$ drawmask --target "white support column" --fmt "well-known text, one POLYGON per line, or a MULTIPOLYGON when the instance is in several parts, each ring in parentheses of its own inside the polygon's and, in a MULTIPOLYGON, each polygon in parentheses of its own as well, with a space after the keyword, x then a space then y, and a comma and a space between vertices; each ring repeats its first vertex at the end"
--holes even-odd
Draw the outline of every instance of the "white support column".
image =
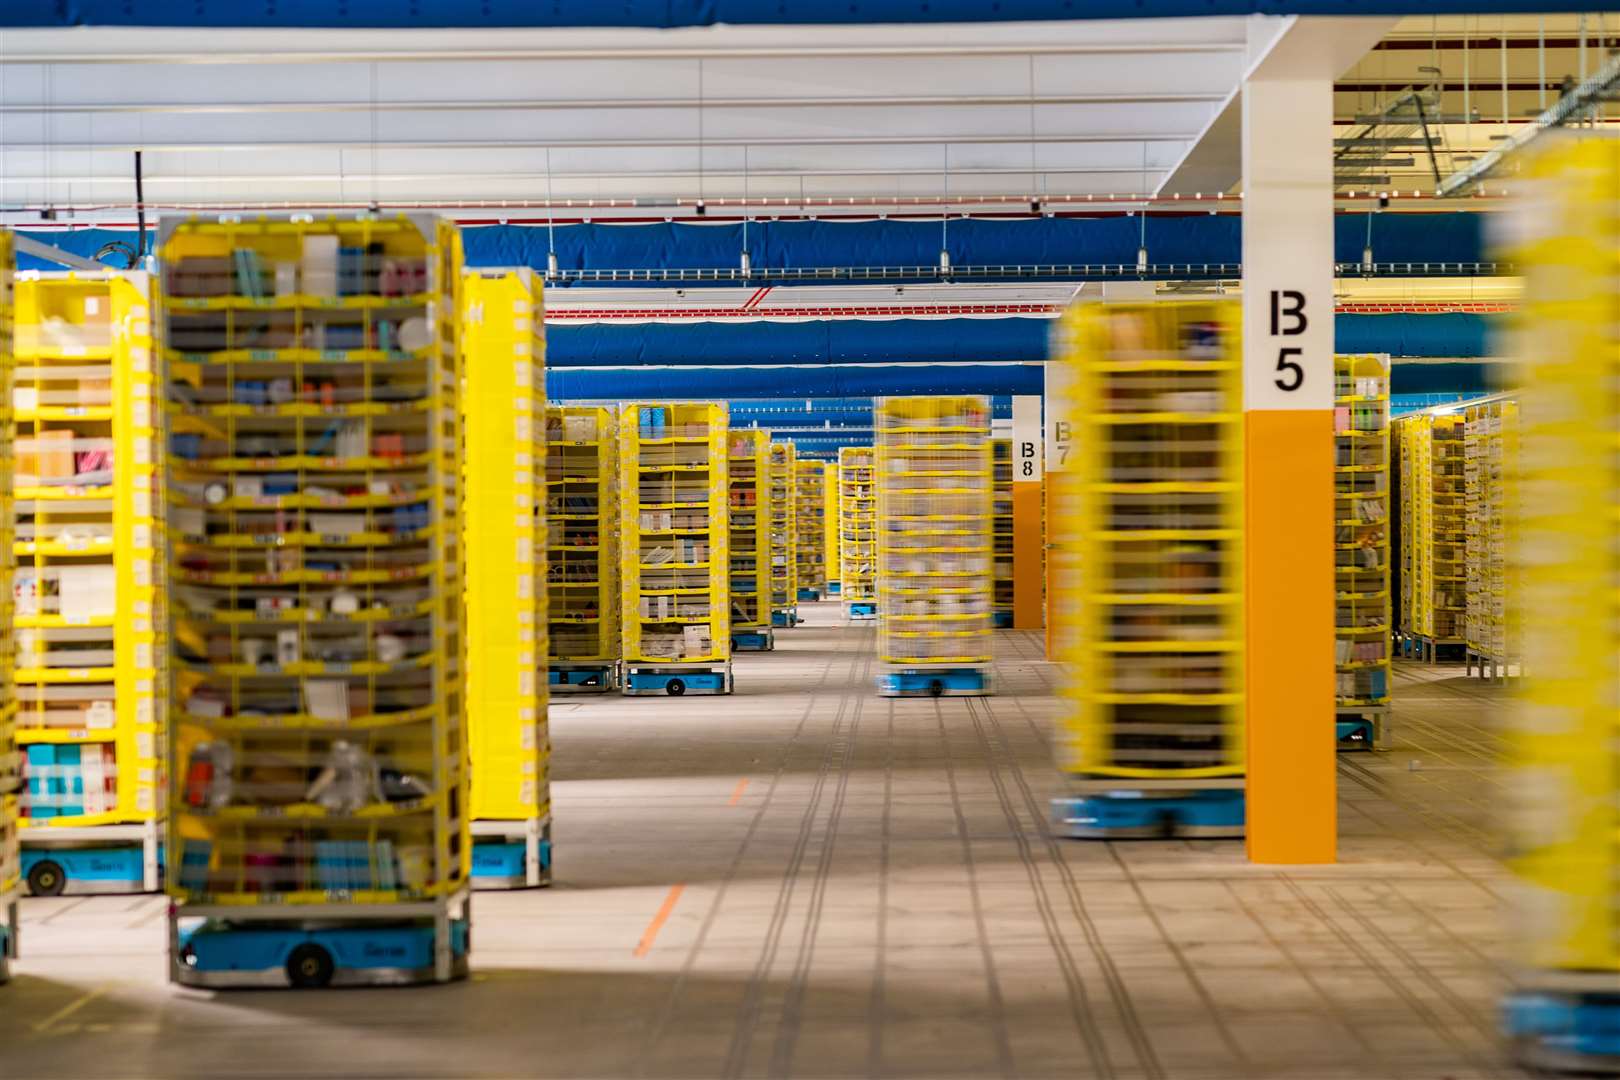
POLYGON ((1295 19, 1248 75, 1242 87, 1244 415, 1245 427, 1245 586, 1248 738, 1247 841, 1251 860, 1272 863, 1330 863, 1336 856, 1334 656, 1333 227, 1332 147, 1333 20, 1295 19))

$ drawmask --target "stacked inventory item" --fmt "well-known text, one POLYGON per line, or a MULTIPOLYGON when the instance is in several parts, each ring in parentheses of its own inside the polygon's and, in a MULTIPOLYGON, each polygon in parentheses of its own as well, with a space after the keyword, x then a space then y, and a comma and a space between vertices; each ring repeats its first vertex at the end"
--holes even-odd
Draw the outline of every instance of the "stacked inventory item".
POLYGON ((794 596, 800 601, 819 601, 825 592, 827 579, 826 559, 827 555, 825 510, 826 488, 825 466, 823 462, 800 458, 794 465, 795 570, 796 588, 794 596))
POLYGON ((1620 312, 1620 144, 1607 137, 1553 136, 1538 142, 1523 166, 1530 188, 1513 212, 1515 248, 1500 253, 1524 274, 1524 297, 1517 321, 1520 444, 1515 489, 1513 620, 1524 663, 1517 704, 1494 730, 1505 740, 1504 827, 1516 909, 1512 936, 1517 963, 1505 1017, 1518 1058, 1536 1074, 1591 1074, 1620 1072, 1620 998, 1620 941, 1614 932, 1620 913, 1620 744, 1616 740, 1620 653, 1620 355, 1615 345, 1620 312))
POLYGON ((475 272, 464 277, 462 299, 464 528, 467 667, 467 727, 471 773, 472 884, 478 888, 515 888, 549 883, 551 866, 548 704, 546 461, 543 301, 540 275, 526 268, 475 272))
POLYGON ((619 658, 618 521, 617 413, 613 408, 601 406, 552 406, 547 409, 546 514, 549 531, 547 579, 549 611, 550 683, 552 691, 605 692, 617 687, 619 658))
POLYGON ((993 607, 994 625, 998 627, 1011 627, 1013 614, 1013 570, 1012 447, 1010 438, 997 438, 992 440, 994 459, 994 507, 993 511, 994 569, 994 594, 993 607))
POLYGON ((154 890, 159 886, 161 610, 158 406, 148 274, 24 274, 15 292, 17 377, 12 398, 18 428, 15 617, 18 658, 18 741, 23 753, 23 874, 33 895, 154 890))
POLYGON ((1446 413, 1420 413, 1401 418, 1402 457, 1401 496, 1402 500, 1403 598, 1407 604, 1402 631, 1407 649, 1432 663, 1442 650, 1461 647, 1466 596, 1466 505, 1462 417, 1446 413))
POLYGON ((796 448, 794 443, 770 443, 768 498, 772 536, 771 545, 770 600, 773 627, 791 628, 798 624, 797 599, 797 539, 796 502, 794 491, 796 448))
POLYGON ((838 518, 840 537, 842 599, 848 616, 851 620, 875 620, 877 616, 876 585, 876 495, 875 482, 876 452, 870 447, 846 447, 840 450, 840 494, 838 518))
POLYGON ((840 500, 841 496, 840 468, 836 460, 825 463, 823 517, 823 527, 826 540, 826 553, 827 593, 829 597, 842 597, 841 578, 840 500))
POLYGON ((322 985, 448 980, 466 972, 470 849, 465 718, 458 326, 461 249, 458 230, 433 218, 359 216, 342 219, 221 221, 166 220, 160 232, 162 336, 170 436, 167 483, 171 583, 168 874, 173 979, 192 986, 322 985))
MULTIPOLYGON (((17 706, 13 694, 13 634, 0 632, 0 984, 9 979, 10 960, 18 956, 18 894, 20 859, 17 825, 19 791, 21 787, 21 763, 15 739, 17 706)), ((13 362, 13 238, 10 232, 0 231, 0 581, 12 577, 14 526, 13 504, 14 436, 11 382, 13 362)), ((13 615, 13 590, 7 586, 0 589, 0 626, 9 625, 13 615)))
POLYGON ((1386 744, 1389 709, 1391 619, 1389 545, 1390 507, 1389 358, 1375 355, 1336 356, 1335 448, 1336 698, 1337 734, 1341 746, 1367 747, 1386 744))
POLYGON ((1464 635, 1469 671, 1477 665, 1482 677, 1504 678, 1518 662, 1516 642, 1508 637, 1509 607, 1508 537, 1512 511, 1509 500, 1510 478, 1516 462, 1518 435, 1518 407, 1514 400, 1494 399, 1464 406, 1464 461, 1466 518, 1464 635))
POLYGON ((718 403, 634 403, 624 406, 620 426, 620 456, 625 478, 621 501, 624 679, 624 694, 725 694, 733 689, 730 655, 728 481, 728 428, 726 408, 718 403))
POLYGON ((1136 305, 1078 305, 1063 318, 1059 341, 1065 396, 1052 402, 1053 414, 1072 427, 1072 452, 1051 506, 1055 635, 1067 667, 1059 762, 1073 793, 1055 803, 1056 818, 1071 836, 1239 836, 1244 820, 1243 446, 1240 315, 1237 303, 1165 303, 1136 305))
POLYGON ((769 602, 772 528, 768 502, 770 432, 757 428, 731 430, 729 436, 728 469, 729 496, 731 641, 734 650, 762 651, 774 649, 774 633, 769 602))
POLYGON ((988 398, 965 397, 883 398, 875 403, 876 546, 879 656, 888 669, 877 677, 881 695, 984 695, 991 692, 991 650, 993 462, 989 435, 990 411, 988 398))

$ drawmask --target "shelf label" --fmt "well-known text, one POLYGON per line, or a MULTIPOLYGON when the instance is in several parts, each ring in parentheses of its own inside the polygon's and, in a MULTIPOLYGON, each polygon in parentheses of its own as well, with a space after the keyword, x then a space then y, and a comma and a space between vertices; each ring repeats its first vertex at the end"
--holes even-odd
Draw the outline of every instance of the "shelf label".
POLYGON ((1041 397, 1033 395, 1019 395, 1012 399, 1012 482, 1039 482, 1044 472, 1044 440, 1041 425, 1041 397))

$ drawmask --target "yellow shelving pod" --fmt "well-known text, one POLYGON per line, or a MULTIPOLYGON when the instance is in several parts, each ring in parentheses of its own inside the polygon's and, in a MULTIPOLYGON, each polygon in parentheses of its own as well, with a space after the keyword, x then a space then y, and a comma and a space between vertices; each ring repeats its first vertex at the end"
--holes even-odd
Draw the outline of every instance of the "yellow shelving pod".
POLYGON ((466 722, 460 382, 461 243, 457 229, 435 218, 360 215, 345 218, 224 220, 164 219, 158 236, 162 275, 159 325, 166 392, 170 627, 169 811, 166 850, 173 979, 197 986, 325 985, 448 980, 466 973, 471 853, 466 722))
POLYGON ((470 749, 471 827, 474 843, 471 877, 474 888, 514 888, 549 884, 551 863, 548 705, 547 460, 542 279, 525 268, 469 272, 464 278, 461 313, 465 579, 467 735, 470 749))
POLYGON ((1395 423, 1401 445, 1402 555, 1403 647, 1410 653, 1432 663, 1443 649, 1462 649, 1466 595, 1466 497, 1464 467, 1464 418, 1449 412, 1424 412, 1402 417, 1395 423))
POLYGON ((853 620, 875 620, 877 616, 876 569, 876 451, 869 447, 844 447, 839 452, 839 495, 838 530, 840 534, 841 596, 847 616, 853 620))
POLYGON ((624 694, 724 694, 732 691, 729 577, 728 470, 728 418, 725 406, 715 403, 667 402, 625 404, 620 421, 620 458, 624 473, 620 506, 622 549, 624 694))
POLYGON ((1013 467, 1011 438, 994 438, 992 442, 994 461, 994 484, 993 535, 995 556, 993 618, 996 627, 1011 627, 1013 614, 1013 524, 1012 485, 1013 467))
POLYGON ((1538 1073, 1611 1073, 1614 1067, 1615 991, 1620 972, 1620 709, 1620 387, 1620 357, 1615 336, 1620 307, 1620 146, 1612 138, 1553 134, 1526 156, 1521 204, 1513 208, 1515 245, 1498 256, 1512 260, 1524 275, 1524 297, 1515 328, 1519 444, 1510 536, 1514 593, 1507 614, 1524 663, 1515 705, 1497 731, 1504 738, 1506 861, 1514 879, 1513 941, 1518 967, 1505 1015, 1507 1031, 1523 1064, 1538 1073))
POLYGON ((798 624, 797 601, 797 532, 795 487, 796 445, 790 442, 772 442, 769 448, 769 504, 772 535, 771 544, 770 601, 773 627, 792 628, 798 624))
POLYGON ((823 517, 823 525, 826 547, 827 595, 831 597, 841 597, 841 549, 840 506, 841 492, 840 467, 836 459, 825 463, 823 517))
POLYGON ((1336 691, 1337 736, 1342 747, 1386 746, 1390 693, 1390 645, 1392 638, 1390 555, 1391 494, 1390 475, 1389 359, 1379 355, 1343 355, 1336 357, 1335 441, 1336 691))
POLYGON ((1240 313, 1236 303, 1168 302, 1136 305, 1078 305, 1063 317, 1056 344, 1065 392, 1048 407, 1071 427, 1072 443, 1050 501, 1055 658, 1066 666, 1058 762, 1073 792, 1056 803, 1056 817, 1070 836, 1242 835, 1244 816, 1243 446, 1240 313))
MULTIPOLYGON (((20 753, 15 741, 17 706, 13 691, 13 634, 0 634, 0 984, 9 979, 10 961, 18 955, 18 893, 20 878, 20 851, 18 837, 19 795, 22 789, 20 753)), ((13 284, 14 265, 13 235, 0 229, 0 579, 9 580, 13 572, 14 510, 13 506, 14 438, 12 390, 14 301, 13 284)), ((13 617, 13 589, 0 587, 0 625, 8 625, 13 617)))
POLYGON ((818 460, 798 459, 794 465, 795 515, 795 558, 796 600, 813 602, 821 599, 827 587, 827 555, 825 510, 826 492, 826 477, 825 464, 818 460))
POLYGON ((876 515, 876 546, 879 658, 888 668, 877 677, 881 695, 985 695, 991 693, 993 558, 993 466, 990 439, 990 403, 985 397, 878 398, 874 407, 876 515))
POLYGON ((729 497, 731 641, 735 651, 767 651, 775 648, 771 615, 770 590, 772 528, 769 501, 770 457, 770 432, 759 428, 733 429, 729 435, 728 468, 729 497))
POLYGON ((1514 509, 1511 498, 1513 474, 1517 465, 1518 435, 1518 406, 1515 400, 1499 398, 1464 404, 1464 464, 1466 525, 1465 546, 1465 602, 1464 633, 1467 670, 1478 668, 1481 677, 1502 678, 1519 665, 1517 643, 1509 633, 1512 584, 1508 554, 1514 509))
POLYGON ((553 692, 607 692, 617 687, 620 652, 619 623, 618 419, 616 409, 605 406, 550 406, 547 410, 547 488, 550 685, 553 692))
POLYGON ((159 887, 162 604, 159 416, 151 316, 151 284, 146 273, 29 273, 18 275, 15 294, 17 376, 12 399, 17 430, 17 517, 14 627, 18 649, 18 741, 23 757, 23 871, 30 893, 42 894, 154 891, 159 887))

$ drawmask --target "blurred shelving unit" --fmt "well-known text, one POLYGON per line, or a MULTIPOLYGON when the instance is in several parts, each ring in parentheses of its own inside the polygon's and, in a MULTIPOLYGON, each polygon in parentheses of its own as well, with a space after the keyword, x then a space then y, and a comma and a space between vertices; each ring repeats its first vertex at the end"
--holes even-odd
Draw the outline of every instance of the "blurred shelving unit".
POLYGON ((1058 761, 1071 793, 1056 800, 1053 814, 1061 829, 1076 837, 1241 836, 1244 818, 1243 436, 1239 305, 1231 302, 1164 302, 1152 304, 1076 305, 1061 320, 1055 362, 1061 363, 1063 394, 1047 407, 1071 425, 1072 448, 1050 503, 1056 658, 1065 665, 1058 761))
POLYGON ((848 618, 859 621, 875 620, 877 616, 876 571, 876 489, 875 485, 876 451, 869 447, 843 447, 839 453, 839 512, 841 597, 848 618))
POLYGON ((1509 607, 1512 602, 1508 547, 1512 518, 1511 483, 1518 450, 1518 404, 1513 398, 1496 397, 1463 405, 1466 533, 1465 540, 1465 599, 1464 634, 1467 671, 1478 669, 1481 678, 1502 679, 1518 667, 1517 644, 1510 635, 1509 607))
POLYGON ((1013 566, 1012 447, 1010 438, 994 438, 992 442, 994 461, 994 507, 993 511, 994 567, 994 592, 993 613, 994 625, 999 628, 1011 627, 1013 618, 1013 566))
POLYGON ((841 496, 840 467, 836 459, 825 463, 824 483, 823 526, 826 542, 826 566, 827 582, 826 595, 830 598, 838 598, 842 596, 841 579, 841 555, 840 502, 841 496))
POLYGON ((620 505, 621 511, 624 669, 623 694, 729 694, 733 689, 729 608, 728 417, 723 404, 669 402, 625 404, 620 419, 620 456, 624 477, 620 505))
POLYGON ((1466 498, 1464 468, 1464 418, 1447 408, 1402 416, 1393 423, 1399 445, 1402 546, 1402 619, 1399 639, 1404 654, 1432 662, 1464 648, 1463 622, 1466 611, 1466 498))
POLYGON ((988 398, 964 397, 882 397, 875 402, 876 547, 879 657, 886 668, 878 676, 878 692, 885 696, 987 695, 991 692, 993 559, 993 471, 988 398))
POLYGON ((1613 329, 1620 324, 1620 144, 1609 138, 1553 135, 1525 155, 1511 248, 1500 253, 1524 274, 1524 293, 1513 334, 1517 351, 1519 467, 1510 508, 1517 513, 1512 545, 1513 593, 1508 614, 1522 650, 1523 675, 1515 680, 1518 701, 1493 730, 1504 742, 1501 815, 1507 866, 1512 876, 1514 976, 1502 1015, 1518 1062, 1536 1075, 1613 1075, 1620 1059, 1613 1032, 1620 1029, 1620 1006, 1613 992, 1620 973, 1620 942, 1615 933, 1620 885, 1620 744, 1616 740, 1620 652, 1620 360, 1613 329))
MULTIPOLYGON (((15 738, 18 709, 13 687, 14 634, 0 634, 0 984, 10 979, 10 961, 18 956, 18 895, 20 883, 20 850, 18 836, 19 796, 22 790, 21 757, 15 738)), ((12 233, 0 229, 0 576, 10 579, 13 571, 14 508, 13 504, 14 434, 11 381, 14 362, 14 257, 12 233)), ((0 625, 9 625, 13 617, 13 589, 0 589, 0 625)))
POLYGON ((730 549, 729 588, 732 650, 738 651, 767 651, 775 648, 770 603, 771 544, 772 530, 769 500, 770 432, 756 427, 734 429, 729 432, 728 466, 730 549))
POLYGON ((469 272, 463 279, 461 297, 463 470, 467 734, 470 751, 470 806, 473 847, 471 882, 479 889, 534 887, 549 883, 551 874, 550 742, 547 722, 549 646, 547 479, 544 310, 541 277, 528 268, 469 272))
POLYGON ((818 602, 825 594, 827 578, 826 559, 827 555, 825 510, 826 490, 825 462, 809 459, 798 459, 794 466, 795 563, 796 601, 818 602))
POLYGON ((14 617, 17 648, 18 743, 23 755, 22 874, 33 895, 152 891, 159 889, 162 710, 160 659, 163 647, 159 423, 149 275, 142 273, 28 273, 18 275, 15 291, 15 375, 11 399, 17 429, 14 617))
POLYGON ((790 442, 771 442, 769 449, 769 478, 768 489, 771 532, 770 606, 772 627, 791 628, 798 625, 797 598, 797 534, 795 486, 796 446, 790 442))
POLYGON ((1381 355, 1341 355, 1336 357, 1335 431, 1336 701, 1336 733, 1341 748, 1386 747, 1390 696, 1390 654, 1393 631, 1390 586, 1391 487, 1390 483, 1389 358, 1381 355))
POLYGON ((172 978, 186 985, 215 987, 443 982, 466 974, 471 853, 464 664, 460 366, 461 243, 457 229, 435 218, 363 215, 345 218, 165 219, 159 228, 161 338, 169 441, 166 490, 170 569, 169 811, 166 848, 172 978))
POLYGON ((619 685, 620 635, 618 512, 619 483, 617 413, 611 406, 549 406, 546 411, 546 489, 549 686, 553 693, 603 693, 619 685))

